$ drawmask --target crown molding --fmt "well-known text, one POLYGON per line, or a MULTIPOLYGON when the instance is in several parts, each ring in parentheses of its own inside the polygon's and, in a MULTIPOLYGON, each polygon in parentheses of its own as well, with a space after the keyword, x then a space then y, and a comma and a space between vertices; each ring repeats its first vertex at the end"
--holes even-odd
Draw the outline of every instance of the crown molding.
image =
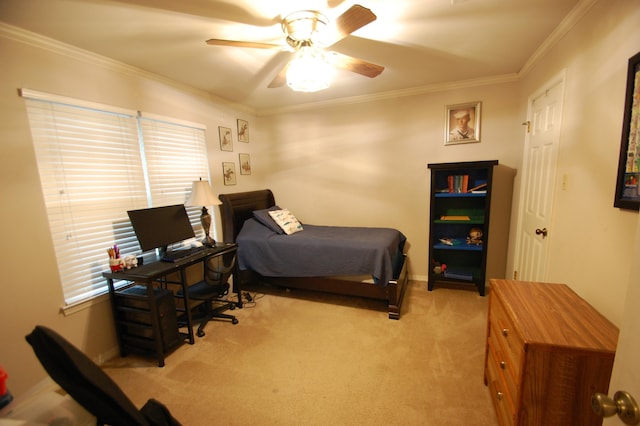
POLYGON ((508 83, 518 81, 519 77, 517 73, 508 74, 465 80, 434 84, 410 88, 344 98, 319 102, 309 103, 286 107, 258 111, 256 115, 261 117, 296 112, 346 105, 374 102, 439 92, 498 84, 508 83))
POLYGON ((244 105, 236 104, 215 96, 208 92, 175 81, 116 60, 74 46, 0 21, 0 37, 8 39, 37 48, 103 68, 114 72, 139 78, 143 78, 155 81, 189 93, 195 96, 216 102, 233 109, 239 110, 254 115, 256 111, 244 105))
POLYGON ((570 31, 599 0, 580 0, 570 12, 536 50, 527 61, 519 72, 518 74, 520 78, 528 74, 543 57, 570 31))

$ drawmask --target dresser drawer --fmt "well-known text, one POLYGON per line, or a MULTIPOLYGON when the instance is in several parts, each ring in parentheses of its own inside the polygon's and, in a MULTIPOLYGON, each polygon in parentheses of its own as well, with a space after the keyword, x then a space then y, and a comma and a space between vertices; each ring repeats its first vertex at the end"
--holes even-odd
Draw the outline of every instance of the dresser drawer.
POLYGON ((509 316, 507 316, 506 311, 501 301, 498 297, 492 296, 491 305, 491 310, 489 315, 491 328, 490 333, 490 337, 495 337, 495 341, 499 344, 502 349, 503 359, 512 375, 514 381, 519 381, 520 374, 522 366, 522 358, 524 354, 524 342, 516 331, 515 327, 509 316))
POLYGON ((504 375, 500 370, 498 361, 491 345, 489 344, 487 358, 487 376, 489 389, 496 412, 498 416, 500 425, 505 426, 514 424, 515 418, 515 407, 514 398, 516 394, 512 393, 508 386, 504 383, 504 375))
POLYGON ((515 363, 509 360, 505 352, 502 340, 505 340, 496 327, 492 327, 489 338, 488 344, 495 362, 494 368, 501 379, 504 382, 514 404, 517 401, 520 378, 518 375, 516 367, 519 363, 515 363))

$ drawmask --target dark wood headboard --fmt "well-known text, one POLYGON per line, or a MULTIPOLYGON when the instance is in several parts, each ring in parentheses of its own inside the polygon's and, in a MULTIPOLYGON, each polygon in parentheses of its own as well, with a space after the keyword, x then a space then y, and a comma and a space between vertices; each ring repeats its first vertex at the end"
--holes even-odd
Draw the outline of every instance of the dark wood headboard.
POLYGON ((223 238, 225 242, 235 242, 237 236, 246 220, 253 217, 252 212, 255 210, 265 209, 275 205, 275 200, 271 190, 266 189, 256 191, 228 194, 222 194, 218 196, 222 204, 220 207, 221 215, 221 222, 223 229, 223 238))

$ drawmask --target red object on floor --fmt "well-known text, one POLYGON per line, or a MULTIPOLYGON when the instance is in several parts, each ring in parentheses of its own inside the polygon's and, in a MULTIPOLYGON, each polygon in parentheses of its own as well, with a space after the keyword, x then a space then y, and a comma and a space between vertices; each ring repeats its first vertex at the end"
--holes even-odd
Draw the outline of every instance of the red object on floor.
POLYGON ((0 396, 6 395, 7 391, 6 381, 8 377, 8 373, 4 370, 2 366, 0 366, 0 396))
POLYGON ((13 397, 7 388, 6 382, 8 375, 0 364, 0 408, 7 406, 13 399, 13 397))

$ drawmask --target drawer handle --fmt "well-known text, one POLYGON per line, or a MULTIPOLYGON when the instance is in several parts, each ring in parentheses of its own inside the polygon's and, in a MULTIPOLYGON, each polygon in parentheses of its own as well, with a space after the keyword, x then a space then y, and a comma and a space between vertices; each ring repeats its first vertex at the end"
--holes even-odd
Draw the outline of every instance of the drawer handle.
POLYGON ((503 393, 498 391, 496 395, 498 401, 501 401, 503 399, 504 395, 503 393))
POLYGON ((503 328, 505 329, 502 329, 502 334, 504 337, 508 337, 509 331, 507 328, 503 328))
POLYGON ((504 370, 505 368, 506 370, 506 363, 505 361, 501 361, 499 365, 500 365, 500 368, 504 370))

